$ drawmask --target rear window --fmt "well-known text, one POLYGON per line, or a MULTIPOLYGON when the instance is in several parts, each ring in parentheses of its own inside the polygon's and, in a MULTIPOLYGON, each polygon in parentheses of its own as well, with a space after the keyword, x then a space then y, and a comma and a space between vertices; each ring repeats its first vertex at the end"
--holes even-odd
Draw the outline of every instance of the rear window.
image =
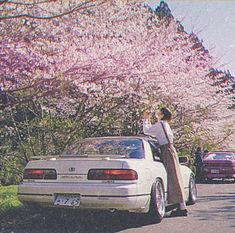
POLYGON ((207 156, 203 159, 208 160, 231 160, 235 159, 235 154, 232 152, 217 152, 213 153, 209 153, 208 155, 205 155, 207 156))
POLYGON ((72 145, 65 150, 62 155, 65 156, 84 156, 89 157, 98 156, 102 157, 104 156, 134 158, 143 158, 144 156, 143 144, 141 139, 102 139, 104 138, 100 139, 94 138, 96 139, 86 139, 82 141, 76 143, 72 145))

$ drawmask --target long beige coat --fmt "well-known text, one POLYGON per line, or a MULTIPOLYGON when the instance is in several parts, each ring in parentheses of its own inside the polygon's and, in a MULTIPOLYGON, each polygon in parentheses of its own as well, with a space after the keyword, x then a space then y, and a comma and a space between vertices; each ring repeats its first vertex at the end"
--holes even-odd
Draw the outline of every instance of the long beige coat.
POLYGON ((151 122, 147 119, 143 119, 143 130, 145 134, 150 135, 156 137, 158 141, 161 146, 162 156, 163 162, 167 171, 168 183, 168 202, 173 204, 176 203, 183 203, 185 199, 184 196, 184 191, 182 181, 182 177, 181 175, 179 162, 178 158, 177 153, 173 145, 173 134, 169 125, 167 121, 162 121, 158 122, 151 126, 151 122))
POLYGON ((182 203, 185 201, 183 184, 182 180, 182 176, 180 170, 180 166, 178 156, 173 144, 162 145, 162 159, 164 164, 167 171, 168 185, 168 202, 172 204, 177 203, 182 203))

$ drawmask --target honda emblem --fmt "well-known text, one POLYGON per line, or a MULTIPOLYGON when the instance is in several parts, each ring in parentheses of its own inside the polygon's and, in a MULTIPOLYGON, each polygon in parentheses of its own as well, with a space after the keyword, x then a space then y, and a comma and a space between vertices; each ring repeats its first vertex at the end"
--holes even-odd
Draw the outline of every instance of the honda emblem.
POLYGON ((74 167, 70 167, 69 170, 69 172, 74 172, 75 170, 75 168, 74 167))

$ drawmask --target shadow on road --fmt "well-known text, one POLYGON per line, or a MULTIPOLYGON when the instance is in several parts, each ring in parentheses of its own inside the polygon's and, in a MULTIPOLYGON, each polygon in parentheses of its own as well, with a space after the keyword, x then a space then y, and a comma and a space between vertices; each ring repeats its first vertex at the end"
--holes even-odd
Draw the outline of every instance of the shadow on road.
MULTIPOLYGON (((201 209, 197 210, 193 210, 193 216, 198 218, 200 220, 221 222, 222 225, 224 223, 222 222, 227 222, 230 227, 235 228, 235 192, 225 192, 222 185, 221 184, 225 184, 230 186, 230 184, 233 185, 235 184, 229 181, 224 182, 220 181, 213 181, 211 184, 216 186, 220 184, 220 185, 218 190, 211 195, 199 195, 198 198, 198 203, 197 207, 201 209), (203 208, 199 207, 200 203, 205 207, 203 208)), ((210 191, 210 185, 208 184, 200 184, 200 186, 206 188, 210 191)))
POLYGON ((209 180, 197 181, 197 184, 203 184, 207 185, 212 184, 232 184, 230 185, 234 184, 235 180, 234 182, 234 179, 229 179, 223 180, 219 179, 215 179, 213 180, 209 180))
POLYGON ((120 213, 98 212, 89 212, 85 211, 81 212, 73 210, 62 210, 48 209, 47 211, 43 211, 43 213, 35 213, 31 215, 28 219, 24 218, 21 222, 16 224, 6 225, 0 228, 0 233, 6 233, 10 232, 21 233, 83 233, 107 233, 118 232, 127 229, 136 228, 141 227, 147 225, 156 224, 156 222, 149 219, 146 215, 140 214, 120 213))

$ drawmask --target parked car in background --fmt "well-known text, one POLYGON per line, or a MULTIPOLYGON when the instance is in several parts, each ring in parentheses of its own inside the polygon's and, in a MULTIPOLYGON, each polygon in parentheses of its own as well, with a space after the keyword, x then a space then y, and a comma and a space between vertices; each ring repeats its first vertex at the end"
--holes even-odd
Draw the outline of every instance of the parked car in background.
POLYGON ((231 151, 216 151, 214 152, 209 152, 204 156, 203 160, 204 168, 203 167, 204 175, 204 179, 208 180, 217 179, 223 179, 221 180, 228 179, 234 179, 235 181, 235 152, 231 151))
MULTIPOLYGON (((164 166, 160 158, 159 148, 156 140, 146 137, 102 137, 98 138, 89 138, 78 142, 68 148, 61 156, 57 157, 30 161, 25 168, 23 181, 19 186, 18 193, 18 197, 20 201, 31 204, 36 203, 47 206, 87 209, 118 211, 125 211, 141 213, 147 213, 158 221, 161 221, 165 213, 165 208, 166 204, 172 204, 167 202, 167 174, 164 166)), ((181 165, 185 194, 188 204, 194 204, 196 200, 197 195, 194 174, 187 166, 181 165)), ((185 158, 182 158, 182 162, 186 162, 185 158)))

